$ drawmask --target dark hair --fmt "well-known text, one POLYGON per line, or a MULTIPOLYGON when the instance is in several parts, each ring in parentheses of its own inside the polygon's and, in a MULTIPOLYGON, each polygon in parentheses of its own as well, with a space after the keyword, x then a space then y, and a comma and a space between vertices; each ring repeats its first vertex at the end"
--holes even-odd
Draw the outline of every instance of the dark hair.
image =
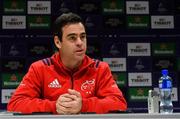
POLYGON ((79 23, 79 22, 83 24, 84 25, 83 21, 82 21, 81 17, 74 13, 64 13, 56 19, 54 23, 53 30, 53 35, 55 36, 59 36, 57 37, 61 40, 59 41, 62 41, 62 29, 65 25, 70 24, 79 23))

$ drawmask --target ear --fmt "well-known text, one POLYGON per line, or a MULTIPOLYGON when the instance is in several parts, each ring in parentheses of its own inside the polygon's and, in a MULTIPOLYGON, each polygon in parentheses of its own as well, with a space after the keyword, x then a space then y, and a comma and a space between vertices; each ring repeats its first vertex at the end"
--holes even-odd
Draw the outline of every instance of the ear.
POLYGON ((59 49, 61 48, 61 43, 58 37, 59 36, 54 36, 54 42, 55 46, 59 49))

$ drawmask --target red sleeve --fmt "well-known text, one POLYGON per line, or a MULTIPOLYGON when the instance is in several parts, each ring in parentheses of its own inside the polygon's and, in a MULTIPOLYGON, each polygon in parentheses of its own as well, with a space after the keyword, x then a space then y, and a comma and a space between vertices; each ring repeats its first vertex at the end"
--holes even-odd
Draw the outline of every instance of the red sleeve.
POLYGON ((118 87, 115 81, 112 76, 111 71, 107 63, 104 64, 103 62, 103 66, 100 67, 98 74, 98 81, 96 85, 97 89, 96 97, 92 97, 87 99, 83 99, 83 105, 81 111, 84 112, 90 112, 103 113, 107 113, 110 111, 120 110, 123 111, 127 109, 127 104, 125 99, 121 91, 118 87))
POLYGON ((56 113, 55 105, 55 101, 51 101, 46 99, 40 99, 41 95, 42 83, 42 79, 38 76, 37 72, 35 72, 36 67, 35 67, 32 65, 29 69, 28 73, 26 74, 18 87, 11 98, 8 104, 7 109, 8 111, 17 112, 25 113, 40 112, 49 112, 56 113))

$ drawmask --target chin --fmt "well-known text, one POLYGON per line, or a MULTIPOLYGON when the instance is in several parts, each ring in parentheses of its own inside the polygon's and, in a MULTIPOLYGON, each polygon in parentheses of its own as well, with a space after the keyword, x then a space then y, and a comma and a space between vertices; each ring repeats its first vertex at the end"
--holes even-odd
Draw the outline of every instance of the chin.
POLYGON ((76 56, 75 59, 79 61, 83 60, 83 59, 85 55, 80 55, 82 56, 76 56))

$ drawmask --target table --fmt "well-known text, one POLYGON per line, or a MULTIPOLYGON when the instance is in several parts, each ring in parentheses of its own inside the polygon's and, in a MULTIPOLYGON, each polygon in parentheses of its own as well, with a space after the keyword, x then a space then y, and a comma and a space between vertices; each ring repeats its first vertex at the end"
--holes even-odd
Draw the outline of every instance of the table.
POLYGON ((156 114, 140 113, 132 113, 126 114, 128 113, 124 114, 87 114, 71 115, 14 115, 11 113, 0 113, 0 119, 58 119, 56 118, 61 119, 180 119, 180 113, 166 114, 156 114))

